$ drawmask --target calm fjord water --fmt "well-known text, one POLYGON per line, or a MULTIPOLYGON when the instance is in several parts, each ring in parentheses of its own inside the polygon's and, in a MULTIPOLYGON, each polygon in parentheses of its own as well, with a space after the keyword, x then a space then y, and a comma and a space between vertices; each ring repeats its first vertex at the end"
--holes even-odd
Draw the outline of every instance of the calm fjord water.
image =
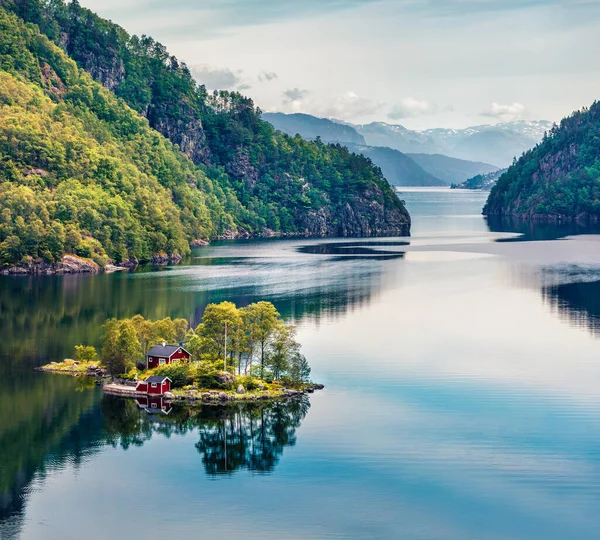
POLYGON ((506 224, 487 224, 480 214, 486 194, 445 190, 412 189, 401 192, 413 217, 413 237, 400 239, 263 241, 225 243, 197 251, 191 264, 161 271, 95 276, 0 279, 0 538, 47 539, 84 538, 392 538, 458 540, 475 539, 600 539, 600 244, 597 236, 560 237, 577 232, 506 224), (208 408, 192 416, 176 408, 168 415, 147 415, 129 401, 109 398, 71 378, 34 373, 33 366, 68 356, 76 343, 98 344, 100 326, 107 317, 141 313, 147 317, 182 316, 196 324, 208 302, 228 300, 243 304, 262 299, 273 301, 288 320, 295 322, 315 380, 327 384, 327 389, 302 402, 228 412, 208 408))

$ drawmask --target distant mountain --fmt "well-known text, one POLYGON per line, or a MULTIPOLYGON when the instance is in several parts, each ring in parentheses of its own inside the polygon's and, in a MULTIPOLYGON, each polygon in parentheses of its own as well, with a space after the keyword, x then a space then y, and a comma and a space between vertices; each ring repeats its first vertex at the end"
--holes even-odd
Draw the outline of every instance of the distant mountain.
MULTIPOLYGON (((307 140, 313 140, 320 137, 323 142, 332 143, 338 143, 348 147, 353 152, 370 158, 374 164, 380 167, 385 177, 391 185, 400 186, 436 186, 449 185, 451 181, 445 181, 426 171, 412 159, 399 151, 389 148, 377 148, 366 145, 364 139, 353 126, 326 119, 303 114, 263 113, 262 119, 267 120, 277 129, 291 136, 298 134, 307 140)), ((462 176, 461 180, 465 180, 468 176, 462 176)))
POLYGON ((552 129, 543 141, 516 161, 500 179, 492 190, 483 211, 487 216, 503 216, 552 221, 583 221, 600 222, 600 140, 598 136, 600 129, 600 101, 590 107, 574 113, 552 129))
POLYGON ((351 143, 355 144, 366 145, 364 137, 357 132, 355 128, 349 125, 340 123, 324 118, 319 118, 306 114, 263 113, 262 119, 268 121, 277 129, 292 136, 298 134, 307 140, 314 140, 319 136, 324 142, 331 143, 351 143))
POLYGON ((384 176, 392 186, 442 186, 449 184, 426 171, 412 159, 406 155, 394 149, 382 147, 373 147, 365 145, 361 145, 347 144, 348 149, 354 153, 361 154, 371 159, 372 162, 381 168, 384 176))
POLYGON ((427 172, 449 184, 454 183, 462 182, 477 175, 484 175, 498 171, 498 167, 486 163, 464 160, 453 158, 439 154, 406 154, 427 172))
POLYGON ((510 164, 512 160, 541 141, 545 132, 551 129, 553 123, 544 121, 522 121, 495 125, 482 125, 459 130, 451 129, 431 129, 423 131, 412 131, 400 125, 395 125, 379 122, 353 127, 365 138, 367 145, 391 147, 405 153, 441 154, 460 159, 490 163, 502 168, 510 164))
POLYGON ((450 188, 455 189, 485 190, 488 191, 492 189, 502 175, 507 172, 508 169, 499 169, 499 170, 486 174, 479 174, 459 184, 452 184, 450 188))

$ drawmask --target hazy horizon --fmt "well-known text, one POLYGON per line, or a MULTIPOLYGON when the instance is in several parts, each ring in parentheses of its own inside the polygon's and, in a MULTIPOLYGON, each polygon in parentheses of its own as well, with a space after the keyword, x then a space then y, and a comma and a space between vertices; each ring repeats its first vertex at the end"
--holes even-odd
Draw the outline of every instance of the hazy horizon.
POLYGON ((151 35, 169 48, 170 52, 188 64, 198 80, 211 89, 236 89, 253 98, 264 111, 299 112, 361 124, 377 121, 401 124, 411 129, 456 128, 518 120, 540 120, 557 121, 594 101, 600 88, 600 64, 589 52, 600 47, 600 3, 587 0, 448 0, 308 0, 301 4, 283 0, 182 1, 174 5, 156 0, 138 0, 126 3, 115 0, 82 0, 82 4, 115 21, 131 33, 151 35), (563 90, 568 80, 569 92, 563 90))

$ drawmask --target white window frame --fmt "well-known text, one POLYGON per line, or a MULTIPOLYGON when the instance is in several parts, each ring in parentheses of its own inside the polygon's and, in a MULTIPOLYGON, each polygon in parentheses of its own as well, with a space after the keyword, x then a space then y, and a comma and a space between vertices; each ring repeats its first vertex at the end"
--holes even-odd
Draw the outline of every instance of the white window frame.
POLYGON ((151 387, 153 388, 157 388, 157 383, 151 383, 151 387))
POLYGON ((160 358, 159 361, 159 365, 164 365, 166 363, 166 359, 162 358, 160 358))

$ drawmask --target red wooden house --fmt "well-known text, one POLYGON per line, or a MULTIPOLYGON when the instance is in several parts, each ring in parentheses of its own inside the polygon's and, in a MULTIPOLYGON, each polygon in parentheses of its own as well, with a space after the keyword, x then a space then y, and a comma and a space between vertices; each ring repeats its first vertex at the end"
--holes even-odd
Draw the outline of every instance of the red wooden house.
POLYGON ((162 344, 152 347, 146 355, 147 369, 152 369, 165 364, 170 364, 176 361, 185 362, 190 362, 191 354, 182 347, 177 345, 167 345, 164 341, 162 344))
POLYGON ((145 393, 149 395, 161 396, 170 391, 171 389, 171 381, 168 377, 162 376, 150 376, 144 381, 138 382, 136 386, 136 392, 145 393))

